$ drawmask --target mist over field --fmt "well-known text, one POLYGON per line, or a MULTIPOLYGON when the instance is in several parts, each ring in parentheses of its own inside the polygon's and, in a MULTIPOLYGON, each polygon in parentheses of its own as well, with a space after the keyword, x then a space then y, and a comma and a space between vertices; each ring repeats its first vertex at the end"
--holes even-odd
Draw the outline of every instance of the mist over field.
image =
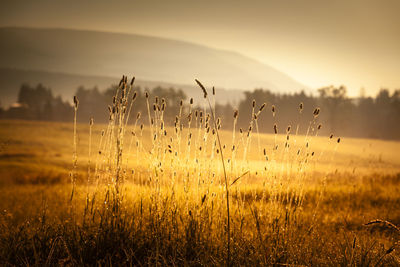
POLYGON ((398 1, 344 1, 324 2, 315 0, 293 1, 132 1, 42 1, 5 1, 0 12, 0 266, 372 266, 400 266, 400 224, 400 83, 397 66, 400 59, 398 1))

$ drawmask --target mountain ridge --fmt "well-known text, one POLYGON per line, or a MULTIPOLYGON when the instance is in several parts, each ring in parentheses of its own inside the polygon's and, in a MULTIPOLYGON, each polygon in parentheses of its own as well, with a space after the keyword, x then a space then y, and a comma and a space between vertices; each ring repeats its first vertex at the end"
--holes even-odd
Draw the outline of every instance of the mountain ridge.
POLYGON ((136 72, 142 73, 143 79, 159 80, 179 83, 191 81, 195 77, 208 80, 210 84, 229 89, 252 89, 256 87, 269 87, 273 90, 284 91, 297 90, 305 87, 292 78, 281 72, 254 59, 245 56, 237 52, 213 48, 199 44, 166 38, 142 35, 86 30, 76 30, 60 28, 40 28, 0 27, 0 37, 2 41, 0 54, 3 59, 0 63, 2 67, 60 72, 90 75, 114 76, 127 71, 130 64, 135 61, 142 65, 136 72), (280 85, 272 82, 276 78, 285 81, 291 88, 284 90, 285 84, 280 85), (57 63, 62 61, 63 66, 57 63), (247 68, 242 68, 244 63, 247 68))
MULTIPOLYGON (((138 34, 56 28, 0 27, 0 68, 4 69, 37 72, 43 72, 40 76, 44 73, 59 73, 64 74, 63 79, 70 75, 80 76, 119 77, 123 74, 134 74, 139 80, 178 85, 192 85, 195 78, 200 79, 207 87, 215 86, 221 89, 252 90, 256 88, 262 88, 281 93, 295 92, 307 88, 285 74, 265 64, 234 51, 224 50, 185 41, 138 34)), ((8 76, 1 75, 0 78, 7 83, 8 76)), ((21 82, 30 82, 29 80, 21 78, 21 82)), ((73 81, 80 80, 74 76, 73 81)), ((86 86, 94 86, 89 84, 82 84, 86 86)), ((34 83, 36 78, 31 78, 34 83)), ((91 78, 84 81, 92 81, 91 78)))

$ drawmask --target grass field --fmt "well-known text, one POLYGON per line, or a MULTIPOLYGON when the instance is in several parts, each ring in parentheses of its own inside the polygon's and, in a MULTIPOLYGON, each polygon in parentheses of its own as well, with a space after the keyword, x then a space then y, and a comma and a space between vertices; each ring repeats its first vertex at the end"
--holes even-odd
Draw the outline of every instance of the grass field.
POLYGON ((397 250, 400 232, 394 225, 400 225, 400 142, 358 139, 319 137, 315 125, 309 136, 296 135, 289 130, 284 134, 258 134, 255 130, 243 133, 219 130, 213 133, 212 118, 193 119, 191 128, 185 120, 185 128, 164 126, 162 112, 155 108, 153 125, 140 127, 142 122, 137 119, 125 126, 125 114, 117 110, 112 124, 106 125, 78 124, 74 135, 74 124, 21 121, 0 121, 0 265, 65 265, 72 266, 95 265, 221 265, 326 266, 400 266, 400 255, 397 250), (364 225, 377 218, 394 224, 380 222, 364 225), (225 158, 222 164, 220 147, 225 158))

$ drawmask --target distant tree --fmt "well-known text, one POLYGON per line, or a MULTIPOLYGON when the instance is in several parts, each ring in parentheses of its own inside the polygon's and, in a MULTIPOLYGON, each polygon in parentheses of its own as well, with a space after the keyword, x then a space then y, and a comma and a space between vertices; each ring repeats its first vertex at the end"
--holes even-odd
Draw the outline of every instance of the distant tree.
MULTIPOLYGON (((373 138, 400 139, 400 89, 395 90, 391 95, 388 89, 381 89, 375 97, 367 97, 362 89, 359 99, 348 99, 345 86, 336 87, 329 86, 318 89, 318 97, 308 95, 303 91, 292 94, 279 94, 260 88, 244 93, 244 97, 238 105, 239 115, 237 129, 241 128, 246 132, 252 119, 253 101, 255 101, 254 112, 258 112, 262 104, 267 105, 257 118, 257 125, 260 132, 273 132, 273 125, 278 123, 278 129, 286 129, 289 125, 300 134, 305 134, 310 126, 316 127, 309 122, 313 120, 313 111, 318 105, 322 110, 317 120, 317 124, 322 123, 323 127, 319 134, 330 134, 373 138), (302 112, 298 109, 301 102, 302 112), (271 111, 274 104, 274 113, 271 111)), ((73 109, 69 101, 64 101, 60 96, 54 97, 51 89, 39 84, 34 87, 27 84, 22 84, 18 94, 18 102, 6 110, 0 109, 0 118, 8 118, 61 121, 71 121, 73 117, 73 109)), ((154 118, 153 104, 160 109, 164 100, 166 105, 164 116, 165 123, 171 125, 175 122, 175 116, 179 115, 182 106, 181 123, 187 123, 188 101, 185 101, 187 97, 181 89, 158 87, 143 90, 139 87, 132 88, 128 95, 128 107, 132 102, 134 91, 136 97, 131 110, 129 123, 134 124, 139 111, 142 115, 139 124, 149 124, 147 101, 150 106, 150 116, 154 118), (145 92, 149 93, 149 99, 145 98, 145 92)), ((78 121, 87 123, 92 116, 98 122, 108 122, 109 116, 107 106, 112 104, 113 97, 118 91, 118 85, 113 85, 101 92, 97 87, 87 88, 81 86, 77 89, 76 94, 80 102, 78 113, 78 121)), ((222 119, 222 127, 226 129, 232 129, 234 107, 229 104, 222 105, 215 103, 216 116, 222 119)), ((194 109, 204 109, 198 107, 194 109)))
POLYGON ((343 86, 338 87, 330 86, 329 87, 325 87, 318 89, 321 106, 323 112, 322 115, 323 117, 325 113, 327 117, 328 116, 327 120, 329 123, 331 132, 336 134, 340 128, 346 127, 345 123, 348 123, 348 117, 346 116, 350 111, 350 107, 351 105, 346 97, 347 89, 343 86), (339 119, 341 123, 339 128, 339 126, 339 119))

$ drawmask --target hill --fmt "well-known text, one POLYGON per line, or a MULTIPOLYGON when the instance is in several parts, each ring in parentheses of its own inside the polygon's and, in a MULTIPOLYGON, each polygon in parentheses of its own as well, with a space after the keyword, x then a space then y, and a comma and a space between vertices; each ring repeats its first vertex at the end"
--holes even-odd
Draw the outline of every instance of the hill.
POLYGON ((159 81, 176 84, 193 84, 194 78, 199 78, 208 86, 214 85, 221 88, 249 90, 259 87, 267 88, 273 91, 281 92, 297 91, 305 87, 285 74, 271 67, 237 53, 176 40, 141 35, 62 29, 50 29, 16 28, 6 27, 0 29, 0 68, 17 69, 71 74, 83 76, 118 77, 124 74, 132 73, 143 80, 155 82, 159 81))

